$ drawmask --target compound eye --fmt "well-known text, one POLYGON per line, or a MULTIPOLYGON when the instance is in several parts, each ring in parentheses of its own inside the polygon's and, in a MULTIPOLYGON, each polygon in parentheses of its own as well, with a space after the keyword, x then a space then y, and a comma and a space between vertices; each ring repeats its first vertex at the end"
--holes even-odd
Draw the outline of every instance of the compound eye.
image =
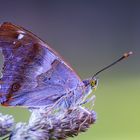
POLYGON ((90 87, 95 87, 96 84, 96 80, 91 80, 90 84, 92 86, 90 87))

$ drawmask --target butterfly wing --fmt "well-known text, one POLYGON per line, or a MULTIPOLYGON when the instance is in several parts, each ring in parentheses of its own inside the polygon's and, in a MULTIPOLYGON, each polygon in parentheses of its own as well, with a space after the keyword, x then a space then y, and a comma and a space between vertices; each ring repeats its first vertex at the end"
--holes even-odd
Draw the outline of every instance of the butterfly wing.
POLYGON ((8 106, 45 106, 54 104, 58 99, 67 94, 72 92, 76 92, 77 98, 82 94, 83 90, 83 83, 81 80, 68 64, 52 49, 45 43, 36 36, 21 27, 14 25, 10 23, 3 23, 0 27, 0 46, 2 53, 4 57, 4 63, 2 71, 2 77, 0 83, 0 104, 8 106))

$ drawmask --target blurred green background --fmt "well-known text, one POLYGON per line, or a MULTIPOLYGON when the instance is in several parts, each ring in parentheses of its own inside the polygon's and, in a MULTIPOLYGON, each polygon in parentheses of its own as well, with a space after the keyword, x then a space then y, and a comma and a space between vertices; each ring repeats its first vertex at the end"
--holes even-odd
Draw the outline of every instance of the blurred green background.
MULTIPOLYGON (((111 69, 103 73, 99 77, 99 85, 97 91, 95 92, 96 96, 95 106, 94 108, 97 113, 97 121, 88 131, 74 138, 76 140, 82 140, 86 139, 91 140, 140 140, 140 66, 140 22, 140 1, 132 0, 78 0, 40 0, 20 1, 16 0, 12 1, 4 0, 0 0, 0 22, 8 21, 24 27, 30 30, 48 43, 53 48, 59 52, 72 66, 83 79, 90 76, 104 66, 110 63, 127 51, 133 51, 134 55, 115 66, 111 69)), ((18 108, 8 108, 0 107, 0 112, 7 114, 13 114, 17 122, 18 121, 28 121, 29 113, 26 109, 18 108)))

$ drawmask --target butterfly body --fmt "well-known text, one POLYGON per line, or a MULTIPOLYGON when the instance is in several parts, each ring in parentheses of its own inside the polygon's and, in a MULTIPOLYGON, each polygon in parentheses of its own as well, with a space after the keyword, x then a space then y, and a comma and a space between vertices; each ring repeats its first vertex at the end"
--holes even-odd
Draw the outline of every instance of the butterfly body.
POLYGON ((2 76, 0 84, 0 104, 7 106, 28 106, 32 107, 37 106, 51 106, 58 101, 63 104, 70 106, 76 103, 83 98, 87 87, 79 77, 69 65, 52 49, 45 43, 36 36, 21 27, 14 25, 10 23, 3 23, 0 27, 0 46, 2 53, 4 57, 4 63, 2 71, 3 76, 2 76), (60 99, 65 98, 62 100, 60 99))

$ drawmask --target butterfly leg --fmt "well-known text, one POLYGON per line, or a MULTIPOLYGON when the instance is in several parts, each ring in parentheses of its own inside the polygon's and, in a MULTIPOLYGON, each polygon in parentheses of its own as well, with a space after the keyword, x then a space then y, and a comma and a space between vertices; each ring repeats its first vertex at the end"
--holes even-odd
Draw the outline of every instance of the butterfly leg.
POLYGON ((86 103, 90 103, 90 107, 91 111, 94 105, 94 102, 96 97, 97 96, 93 95, 92 96, 81 103, 79 104, 80 106, 86 104, 86 103))
POLYGON ((94 101, 96 97, 97 96, 93 95, 88 99, 87 99, 78 105, 82 105, 87 103, 92 102, 92 105, 94 105, 94 101))
MULTIPOLYGON (((88 97, 92 94, 92 91, 91 91, 89 92, 88 93, 84 95, 83 102, 86 102, 84 104, 88 102, 86 101, 88 97)), ((91 97, 96 95, 94 95, 93 94, 90 98, 94 98, 96 97, 91 97)))

